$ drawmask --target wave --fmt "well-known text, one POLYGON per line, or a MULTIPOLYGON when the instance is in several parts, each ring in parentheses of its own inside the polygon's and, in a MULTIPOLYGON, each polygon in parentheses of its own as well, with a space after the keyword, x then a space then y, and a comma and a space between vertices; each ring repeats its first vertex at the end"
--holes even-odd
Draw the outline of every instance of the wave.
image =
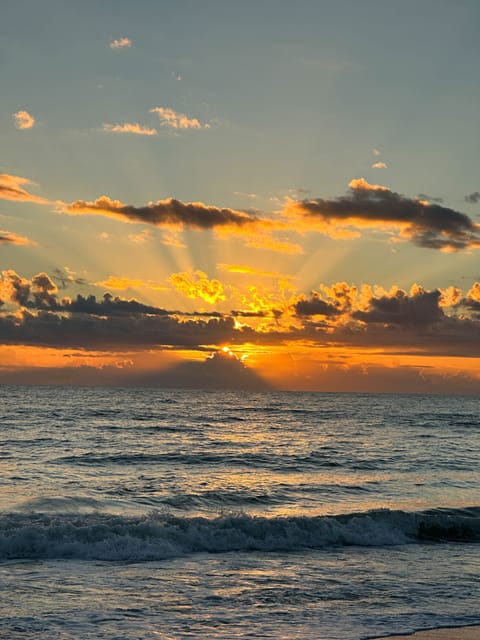
POLYGON ((116 516, 99 513, 80 514, 12 513, 0 515, 0 560, 25 559, 71 559, 138 562, 165 559, 199 552, 210 553, 261 551, 279 551, 286 552, 342 546, 381 546, 425 542, 480 542, 480 506, 467 509, 438 509, 421 512, 392 511, 387 509, 333 516, 254 517, 243 513, 222 515, 215 518, 195 517, 178 517, 167 513, 153 512, 141 517, 116 516))
POLYGON ((287 472, 306 471, 310 469, 347 467, 351 470, 376 470, 380 464, 387 464, 384 459, 374 460, 344 456, 333 459, 332 453, 328 450, 320 450, 298 455, 292 454, 275 454, 258 452, 216 453, 211 451, 190 453, 182 452, 148 453, 126 453, 122 452, 105 454, 91 452, 70 456, 61 456, 51 461, 56 464, 74 464, 80 466, 97 466, 115 464, 129 465, 148 464, 169 464, 174 463, 188 466, 221 465, 244 467, 267 468, 287 472))

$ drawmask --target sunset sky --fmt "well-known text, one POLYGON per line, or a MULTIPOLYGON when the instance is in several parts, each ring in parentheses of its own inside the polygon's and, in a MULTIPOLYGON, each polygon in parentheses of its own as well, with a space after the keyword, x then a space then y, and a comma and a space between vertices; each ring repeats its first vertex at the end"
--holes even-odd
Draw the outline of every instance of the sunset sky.
POLYGON ((3 2, 0 29, 1 108, 0 113, 0 382, 240 387, 327 391, 480 393, 480 59, 479 0, 141 0, 20 0, 3 2))

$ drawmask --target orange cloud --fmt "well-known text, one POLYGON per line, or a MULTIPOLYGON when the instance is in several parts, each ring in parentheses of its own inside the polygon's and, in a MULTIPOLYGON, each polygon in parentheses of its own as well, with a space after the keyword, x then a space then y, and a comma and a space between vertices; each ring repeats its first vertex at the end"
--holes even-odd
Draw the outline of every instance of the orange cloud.
POLYGON ((34 195, 30 193, 23 188, 23 185, 32 185, 34 183, 28 179, 7 174, 0 174, 0 199, 15 201, 22 201, 33 202, 39 204, 48 204, 51 202, 46 199, 34 195))
POLYGON ((132 40, 130 38, 126 37, 122 37, 118 39, 114 39, 111 43, 110 41, 109 47, 112 49, 119 50, 117 49, 131 48, 132 44, 132 40))
POLYGON ((34 127, 35 123, 35 119, 28 111, 23 110, 17 112, 13 114, 13 118, 15 123, 15 127, 20 130, 30 129, 34 127))
POLYGON ((250 237, 246 243, 247 247, 270 250, 292 255, 297 254, 302 254, 303 250, 300 245, 291 242, 278 240, 267 234, 260 234, 250 237))
POLYGON ((137 123, 132 123, 114 124, 104 123, 102 129, 103 131, 115 133, 130 133, 140 135, 153 136, 158 135, 157 129, 148 127, 137 123))
POLYGON ((221 282, 215 279, 209 280, 207 276, 204 272, 199 270, 192 272, 181 272, 172 274, 170 280, 175 289, 188 297, 194 299, 198 297, 211 304, 226 300, 221 282))
POLYGON ((141 279, 135 279, 124 277, 115 276, 111 275, 106 280, 93 283, 99 287, 103 287, 109 290, 124 290, 132 288, 135 289, 148 289, 160 291, 164 290, 168 290, 168 287, 156 283, 152 281, 145 281, 141 279))
POLYGON ((143 231, 137 234, 130 234, 128 235, 128 239, 135 244, 143 244, 151 240, 151 233, 149 229, 144 229, 143 231))
POLYGON ((36 243, 32 241, 27 238, 8 231, 0 230, 0 244, 5 244, 24 245, 22 246, 31 245, 35 245, 36 243))
POLYGON ((266 271, 247 266, 240 265, 228 264, 221 263, 216 266, 220 269, 233 273, 248 275, 255 275, 269 277, 278 277, 281 275, 277 272, 266 271))
POLYGON ((179 113, 170 108, 158 107, 150 109, 150 113, 156 113, 160 120, 161 125, 168 128, 179 129, 206 129, 210 128, 210 124, 201 124, 197 118, 190 118, 186 115, 182 113, 179 113))

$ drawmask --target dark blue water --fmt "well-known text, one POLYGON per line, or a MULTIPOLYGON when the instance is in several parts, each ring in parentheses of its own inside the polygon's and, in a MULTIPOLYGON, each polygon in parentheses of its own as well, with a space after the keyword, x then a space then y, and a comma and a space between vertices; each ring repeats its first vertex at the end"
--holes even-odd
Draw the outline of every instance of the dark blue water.
POLYGON ((1 423, 0 474, 0 637, 11 638, 303 638, 352 640, 419 629, 480 622, 479 546, 480 530, 479 399, 456 397, 287 393, 246 393, 35 387, 4 387, 0 389, 1 423))

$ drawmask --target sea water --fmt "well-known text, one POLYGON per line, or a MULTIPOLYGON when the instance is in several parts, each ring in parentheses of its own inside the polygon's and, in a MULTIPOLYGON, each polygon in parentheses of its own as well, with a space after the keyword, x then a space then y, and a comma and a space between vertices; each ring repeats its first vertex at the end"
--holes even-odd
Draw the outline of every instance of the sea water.
POLYGON ((479 398, 465 397, 291 393, 253 393, 50 387, 0 387, 0 637, 11 640, 241 638, 356 640, 426 628, 480 623, 480 531, 479 398))

